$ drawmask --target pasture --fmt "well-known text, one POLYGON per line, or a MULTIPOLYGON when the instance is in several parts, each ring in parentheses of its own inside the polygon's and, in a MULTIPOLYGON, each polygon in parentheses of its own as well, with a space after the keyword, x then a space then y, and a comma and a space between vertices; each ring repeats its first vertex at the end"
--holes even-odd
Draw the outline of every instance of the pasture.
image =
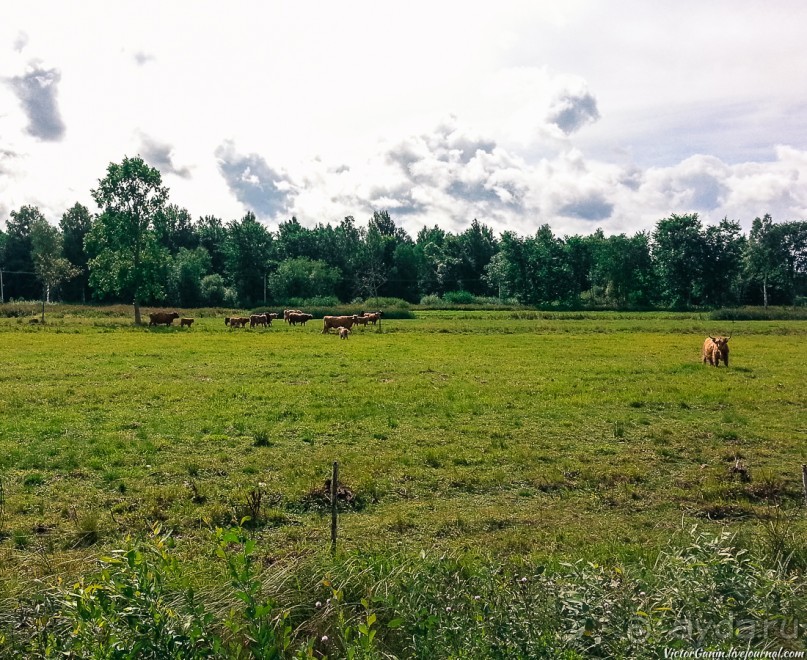
POLYGON ((209 544, 211 529, 236 524, 244 517, 267 564, 328 555, 329 516, 320 491, 335 459, 356 500, 339 515, 339 553, 473 552, 524 561, 555 562, 585 558, 599 563, 653 554, 693 524, 716 533, 726 529, 758 537, 784 515, 791 530, 806 532, 800 466, 807 461, 807 323, 796 321, 717 322, 698 314, 471 312, 420 312, 415 319, 383 321, 382 328, 355 328, 349 341, 321 334, 322 320, 293 328, 278 320, 268 329, 229 329, 221 317, 197 318, 192 328, 134 328, 129 318, 51 315, 45 327, 0 318, 0 474, 3 496, 0 535, 0 599, 23 594, 33 578, 82 575, 98 555, 146 532, 155 521, 174 532, 177 553, 198 568, 198 581, 214 580, 209 544), (730 368, 700 364, 704 336, 732 333, 730 368))

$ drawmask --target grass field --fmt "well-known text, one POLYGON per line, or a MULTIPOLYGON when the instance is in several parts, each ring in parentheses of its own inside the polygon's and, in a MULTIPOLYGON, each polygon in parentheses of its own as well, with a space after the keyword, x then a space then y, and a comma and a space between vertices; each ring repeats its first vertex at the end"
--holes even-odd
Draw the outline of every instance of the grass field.
POLYGON ((356 496, 340 517, 339 552, 473 552, 520 561, 607 560, 655 556, 673 537, 694 525, 717 534, 726 529, 757 537, 784 515, 795 534, 806 533, 800 465, 807 462, 807 323, 796 321, 715 322, 697 314, 662 314, 483 312, 420 312, 413 320, 385 320, 381 329, 357 329, 348 341, 320 334, 321 321, 294 328, 277 321, 270 329, 229 330, 220 318, 197 318, 194 328, 133 328, 128 318, 51 315, 45 327, 0 318, 0 474, 3 496, 0 523, 0 599, 17 597, 36 579, 80 575, 92 568, 94 558, 158 523, 174 532, 177 553, 197 568, 200 583, 213 578, 209 565, 211 528, 235 525, 245 516, 268 564, 327 555, 330 520, 320 492, 334 460, 339 462, 341 480, 356 496), (730 367, 714 369, 700 363, 701 341, 709 334, 732 333, 730 367))

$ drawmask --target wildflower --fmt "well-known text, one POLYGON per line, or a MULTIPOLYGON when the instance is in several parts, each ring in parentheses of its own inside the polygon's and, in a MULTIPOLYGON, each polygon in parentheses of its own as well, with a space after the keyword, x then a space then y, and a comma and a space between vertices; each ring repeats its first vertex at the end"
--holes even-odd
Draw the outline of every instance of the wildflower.
POLYGON ((451 613, 452 609, 450 606, 447 606, 445 609, 445 610, 447 613, 451 613))
POLYGON ((331 601, 331 598, 327 598, 329 599, 326 599, 326 605, 330 605, 331 601))
POLYGON ((327 643, 329 640, 328 636, 327 635, 323 635, 321 638, 321 642, 323 643, 327 643))
POLYGON ((528 578, 525 576, 520 579, 521 583, 524 584, 528 581, 528 578))
POLYGON ((317 608, 321 608, 322 604, 321 601, 317 601, 315 604, 316 609, 317 608))
POLYGON ((481 597, 479 595, 475 595, 474 598, 475 601, 479 601, 481 597))

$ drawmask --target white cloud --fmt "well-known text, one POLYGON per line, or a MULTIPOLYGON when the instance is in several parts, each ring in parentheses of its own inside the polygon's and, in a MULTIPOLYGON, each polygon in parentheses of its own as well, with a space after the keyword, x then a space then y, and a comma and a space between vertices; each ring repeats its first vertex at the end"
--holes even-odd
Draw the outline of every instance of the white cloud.
POLYGON ((415 0, 393 8, 362 0, 350 4, 233 2, 113 3, 90 0, 80 3, 13 3, 0 26, 0 80, 18 80, 16 91, 58 90, 24 106, 12 85, 0 85, 0 222, 22 204, 37 204, 53 222, 77 200, 94 208, 89 192, 111 162, 139 153, 161 169, 174 201, 196 216, 213 213, 229 221, 251 208, 271 224, 295 213, 302 223, 334 222, 349 214, 363 222, 376 208, 388 208, 414 234, 424 223, 462 231, 474 217, 496 228, 530 233, 547 221, 559 233, 644 230, 671 213, 696 211, 706 218, 730 216, 749 226, 753 217, 769 211, 778 219, 799 219, 806 210, 807 113, 799 82, 807 76, 807 47, 800 32, 807 19, 807 5, 788 3, 773 10, 757 3, 683 0, 671 6, 628 0, 617 5, 578 0, 563 3, 508 0, 496 3, 415 0), (34 60, 42 72, 51 72, 50 85, 32 89, 26 77, 34 60), (48 112, 32 123, 34 107, 48 112))

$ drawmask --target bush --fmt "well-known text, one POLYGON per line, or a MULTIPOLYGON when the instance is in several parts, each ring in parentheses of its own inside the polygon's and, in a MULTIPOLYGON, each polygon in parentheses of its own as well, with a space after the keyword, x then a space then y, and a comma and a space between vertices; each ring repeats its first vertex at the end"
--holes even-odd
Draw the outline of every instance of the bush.
POLYGON ((770 307, 766 309, 759 307, 747 307, 743 308, 725 308, 712 311, 709 316, 711 320, 730 321, 777 320, 807 320, 807 309, 803 308, 798 308, 770 307))
POLYGON ((462 290, 458 291, 450 291, 443 294, 443 300, 449 303, 463 305, 474 304, 476 300, 475 296, 467 291, 462 290))

